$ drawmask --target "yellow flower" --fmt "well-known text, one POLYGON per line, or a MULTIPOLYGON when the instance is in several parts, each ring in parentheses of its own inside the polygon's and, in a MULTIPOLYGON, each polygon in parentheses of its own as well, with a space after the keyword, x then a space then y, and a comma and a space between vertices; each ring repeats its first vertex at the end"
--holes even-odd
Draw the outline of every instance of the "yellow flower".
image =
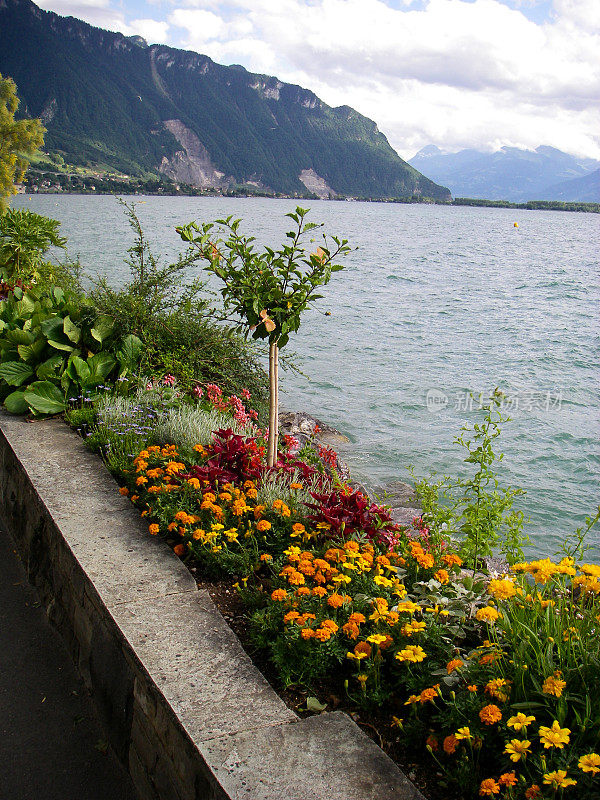
POLYGON ((543 780, 544 784, 551 785, 554 790, 572 785, 576 785, 577 781, 566 777, 568 772, 565 770, 557 770, 552 772, 544 774, 544 778, 543 780))
POLYGON ((554 720, 551 727, 540 726, 539 731, 540 737, 540 741, 544 746, 545 750, 552 747, 563 749, 564 745, 569 743, 570 739, 569 734, 572 732, 567 728, 561 729, 558 721, 554 720))
POLYGON ((367 638, 367 641, 373 644, 378 645, 382 644, 389 638, 385 635, 379 634, 373 634, 367 638))
POLYGON ((472 739, 472 735, 469 727, 462 727, 454 734, 456 739, 459 740, 465 739, 470 741, 472 739))
POLYGON ((502 616, 499 611, 491 606, 486 606, 478 610, 476 614, 476 619, 479 621, 484 621, 489 624, 495 623, 497 619, 502 616))
POLYGON ((530 750, 531 742, 528 740, 513 739, 507 743, 504 752, 505 754, 509 755, 511 760, 516 763, 522 758, 526 758, 530 750))
POLYGON ((521 731, 524 727, 525 728, 530 724, 535 721, 535 717, 526 715, 520 712, 518 714, 512 717, 507 720, 507 726, 512 728, 517 731, 521 731))
POLYGON ((517 590, 513 581, 509 579, 492 579, 488 586, 488 593, 496 599, 505 600, 511 598, 516 594, 517 590))
POLYGON ((396 653, 395 658, 401 662, 407 661, 413 663, 421 662, 427 657, 425 651, 420 646, 414 645, 410 645, 396 653))
POLYGON ((551 676, 545 679, 542 689, 543 693, 556 696, 557 698, 561 696, 566 683, 562 678, 562 674, 560 671, 556 671, 553 676, 551 676))
POLYGON ((578 765, 583 772, 595 775, 600 771, 600 755, 594 752, 579 758, 578 765))
POLYGON ((510 689, 510 681, 500 678, 493 679, 488 682, 485 687, 485 692, 491 696, 503 702, 507 700, 510 689))

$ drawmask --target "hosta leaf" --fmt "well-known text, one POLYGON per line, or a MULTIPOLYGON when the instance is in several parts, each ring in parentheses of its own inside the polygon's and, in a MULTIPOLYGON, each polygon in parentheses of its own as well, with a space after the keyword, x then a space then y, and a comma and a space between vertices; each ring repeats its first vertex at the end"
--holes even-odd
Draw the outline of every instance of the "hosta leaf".
POLYGON ((54 384, 49 381, 39 381, 30 385, 24 393, 24 398, 30 408, 41 414, 55 414, 63 412, 66 408, 65 398, 62 391, 54 384))
POLYGON ((114 326, 114 320, 110 317, 106 315, 101 315, 96 321, 93 328, 91 330, 91 334, 94 339, 100 343, 101 343, 112 333, 114 326))
POLYGON ((63 363, 63 358, 60 354, 55 354, 48 359, 39 366, 36 371, 37 376, 41 379, 44 380, 51 378, 56 378, 58 372, 61 368, 63 363))
POLYGON ((24 414, 29 410, 29 406, 25 400, 23 391, 16 391, 5 397, 4 404, 5 408, 12 414, 24 414))
POLYGON ((105 352, 101 352, 88 359, 87 365, 90 371, 89 381, 91 385, 97 385, 101 383, 105 380, 117 363, 113 356, 105 352))
POLYGON ((27 345, 32 343, 35 339, 34 335, 24 330, 18 329, 10 330, 5 333, 5 338, 13 344, 20 345, 27 345))
POLYGON ((74 324, 69 316, 65 316, 63 323, 63 329, 65 334, 71 342, 76 344, 79 342, 81 335, 81 329, 74 324))
POLYGON ((32 367, 22 362, 11 361, 0 364, 0 378, 2 378, 10 385, 15 386, 19 386, 34 374, 34 371, 32 367))

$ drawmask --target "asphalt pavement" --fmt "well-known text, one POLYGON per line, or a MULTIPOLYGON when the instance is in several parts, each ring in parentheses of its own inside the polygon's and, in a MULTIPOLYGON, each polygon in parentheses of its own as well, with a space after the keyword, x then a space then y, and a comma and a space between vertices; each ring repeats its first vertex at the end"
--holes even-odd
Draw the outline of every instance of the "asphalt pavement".
POLYGON ((71 660, 62 639, 50 626, 33 588, 29 583, 13 542, 4 529, 0 519, 0 800, 137 800, 129 775, 107 745, 88 693, 71 660))

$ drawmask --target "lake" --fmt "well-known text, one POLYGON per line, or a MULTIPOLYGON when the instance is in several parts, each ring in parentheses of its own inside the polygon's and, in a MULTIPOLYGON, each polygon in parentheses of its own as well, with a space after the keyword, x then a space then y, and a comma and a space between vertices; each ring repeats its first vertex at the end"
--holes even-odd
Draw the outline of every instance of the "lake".
MULTIPOLYGON (((290 343, 306 376, 283 372, 281 397, 285 408, 308 411, 343 431, 353 443, 342 451, 355 477, 371 483, 409 477, 405 467, 412 464, 417 473, 468 474, 461 449, 452 443, 463 425, 479 422, 478 398, 498 386, 506 393, 505 410, 513 420, 504 426, 498 448, 506 454, 500 468, 501 482, 524 488, 528 495, 518 503, 531 520, 532 553, 549 555, 600 503, 600 406, 599 383, 600 217, 595 214, 398 204, 302 201, 313 221, 325 223, 325 232, 347 238, 357 249, 346 259, 347 269, 334 276, 322 299, 290 343)), ((133 240, 125 217, 115 198, 104 196, 18 196, 13 203, 60 220, 72 255, 78 255, 88 274, 107 274, 116 285, 125 280, 129 271, 123 259, 133 240)), ((244 219, 244 228, 261 242, 277 245, 288 228, 283 214, 296 207, 293 200, 162 197, 135 198, 140 220, 156 253, 169 257, 183 248, 173 228, 193 220, 208 221, 230 214, 244 219)), ((600 557, 600 534, 594 533, 595 558, 600 557)))

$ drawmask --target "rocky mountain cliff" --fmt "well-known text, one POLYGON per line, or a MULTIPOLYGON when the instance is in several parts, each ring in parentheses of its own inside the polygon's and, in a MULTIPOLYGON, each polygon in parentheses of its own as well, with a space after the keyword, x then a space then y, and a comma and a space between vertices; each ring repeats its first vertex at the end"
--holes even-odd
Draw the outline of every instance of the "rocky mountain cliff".
POLYGON ((374 122, 346 106, 331 109, 310 91, 272 77, 248 73, 243 67, 219 65, 203 55, 159 45, 149 45, 140 37, 129 37, 95 28, 83 22, 41 10, 29 0, 0 0, 0 72, 15 79, 25 114, 42 118, 47 128, 45 149, 74 164, 105 166, 135 175, 163 174, 173 180, 207 188, 253 186, 263 190, 294 195, 309 191, 323 197, 334 195, 375 198, 404 198, 416 195, 441 200, 450 199, 449 191, 420 174, 398 156, 374 122))

